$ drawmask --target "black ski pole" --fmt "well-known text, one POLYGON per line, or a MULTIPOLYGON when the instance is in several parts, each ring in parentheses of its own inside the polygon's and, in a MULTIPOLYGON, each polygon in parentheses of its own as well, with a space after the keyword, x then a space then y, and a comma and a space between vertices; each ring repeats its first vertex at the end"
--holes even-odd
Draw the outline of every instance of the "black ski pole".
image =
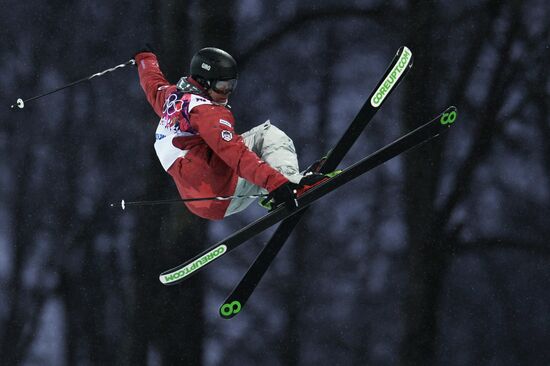
POLYGON ((124 63, 105 70, 91 75, 65 85, 56 89, 43 94, 38 95, 24 100, 22 98, 18 98, 15 104, 10 106, 12 110, 16 105, 20 109, 24 109, 25 103, 54 93, 59 91, 73 86, 78 84, 92 79, 92 78, 104 75, 106 73, 111 72, 119 68, 122 68, 131 65, 135 65, 135 59, 131 59, 124 63))
POLYGON ((127 202, 123 200, 119 203, 110 203, 109 206, 112 207, 120 207, 123 211, 128 206, 146 206, 167 204, 187 202, 203 201, 210 200, 220 200, 220 201, 233 199, 244 198, 258 198, 267 197, 269 194, 255 194, 253 195, 241 195, 221 196, 205 197, 182 199, 183 198, 175 199, 158 200, 150 201, 139 201, 127 202))

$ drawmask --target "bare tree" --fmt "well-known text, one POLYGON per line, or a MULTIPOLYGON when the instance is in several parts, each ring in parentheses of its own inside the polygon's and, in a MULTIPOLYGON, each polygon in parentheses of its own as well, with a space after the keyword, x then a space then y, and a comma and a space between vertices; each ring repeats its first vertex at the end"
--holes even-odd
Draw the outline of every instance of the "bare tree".
MULTIPOLYGON (((456 247, 460 246, 461 225, 451 224, 453 214, 463 201, 468 199, 475 175, 480 165, 489 155, 496 139, 501 138, 506 121, 501 113, 507 106, 506 102, 520 81, 516 76, 521 66, 513 55, 513 46, 523 39, 521 34, 524 6, 518 1, 507 2, 489 1, 480 5, 476 15, 484 31, 478 31, 466 48, 465 57, 458 66, 458 77, 446 83, 445 88, 451 91, 447 100, 458 105, 463 116, 468 116, 471 121, 475 121, 471 145, 455 173, 450 187, 441 188, 443 159, 447 156, 442 142, 429 144, 407 155, 405 191, 406 201, 406 218, 409 240, 409 271, 408 288, 403 307, 405 318, 405 331, 401 352, 401 362, 405 365, 434 364, 440 306, 441 291, 449 264, 456 247), (494 46, 498 51, 484 84, 472 79, 474 66, 482 61, 483 50, 494 46), (465 91, 472 85, 484 91, 482 100, 476 100, 465 91), (494 29, 497 25, 506 27, 500 33, 494 29), (443 201, 440 197, 441 190, 448 192, 443 201)), ((411 100, 417 95, 422 95, 424 103, 417 103, 407 111, 406 126, 411 129, 424 108, 433 109, 433 101, 438 100, 434 90, 442 90, 443 86, 435 80, 436 74, 432 73, 434 65, 450 62, 436 52, 439 41, 435 35, 441 34, 440 28, 455 21, 443 16, 434 2, 411 3, 413 24, 410 43, 422 63, 412 75, 413 80, 407 91, 411 100)))

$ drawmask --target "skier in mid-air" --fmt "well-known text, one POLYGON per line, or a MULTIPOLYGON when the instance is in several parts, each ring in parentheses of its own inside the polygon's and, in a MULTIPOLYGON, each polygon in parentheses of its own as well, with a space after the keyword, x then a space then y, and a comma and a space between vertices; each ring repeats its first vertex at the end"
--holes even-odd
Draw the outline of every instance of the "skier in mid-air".
MULTIPOLYGON (((305 175, 300 173, 295 148, 291 139, 283 132, 268 121, 240 135, 235 132, 235 120, 228 104, 228 98, 236 87, 238 75, 236 62, 231 55, 221 49, 210 47, 201 49, 192 57, 189 76, 182 77, 176 85, 170 84, 165 78, 159 67, 155 54, 149 50, 138 52, 134 58, 137 66, 141 85, 149 102, 160 119, 155 135, 154 147, 162 166, 173 178, 181 197, 185 199, 216 196, 244 196, 268 193, 275 205, 285 203, 290 207, 296 204, 296 195, 326 179, 324 175, 308 170, 305 175)), ((186 202, 188 209, 198 216, 216 221, 244 209, 255 199, 251 198, 235 198, 231 200, 217 200, 186 202)))

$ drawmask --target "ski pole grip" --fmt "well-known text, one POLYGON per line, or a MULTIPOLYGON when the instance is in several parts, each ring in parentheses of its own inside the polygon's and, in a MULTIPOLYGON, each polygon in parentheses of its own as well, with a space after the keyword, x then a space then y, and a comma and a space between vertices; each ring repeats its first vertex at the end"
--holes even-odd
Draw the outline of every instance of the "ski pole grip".
POLYGON ((24 100, 22 98, 18 98, 16 102, 17 103, 13 105, 12 104, 10 108, 13 109, 16 105, 19 109, 23 109, 25 104, 24 105, 24 100))

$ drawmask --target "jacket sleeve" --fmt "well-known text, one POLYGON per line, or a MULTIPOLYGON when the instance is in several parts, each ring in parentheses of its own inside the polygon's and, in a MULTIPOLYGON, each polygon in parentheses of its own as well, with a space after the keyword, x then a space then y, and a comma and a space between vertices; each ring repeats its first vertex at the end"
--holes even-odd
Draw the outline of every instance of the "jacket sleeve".
POLYGON ((224 107, 209 104, 198 106, 192 109, 190 116, 191 126, 198 131, 201 137, 212 150, 231 168, 241 177, 254 184, 266 189, 270 192, 287 182, 287 178, 260 158, 246 146, 241 136, 235 133, 233 128, 234 120, 232 113, 224 107))
POLYGON ((140 83, 144 91, 149 102, 158 116, 162 118, 163 108, 167 96, 174 91, 176 87, 175 85, 171 85, 165 78, 159 67, 159 65, 156 57, 153 53, 147 52, 143 52, 136 55, 135 58, 136 64, 138 68, 140 83))

